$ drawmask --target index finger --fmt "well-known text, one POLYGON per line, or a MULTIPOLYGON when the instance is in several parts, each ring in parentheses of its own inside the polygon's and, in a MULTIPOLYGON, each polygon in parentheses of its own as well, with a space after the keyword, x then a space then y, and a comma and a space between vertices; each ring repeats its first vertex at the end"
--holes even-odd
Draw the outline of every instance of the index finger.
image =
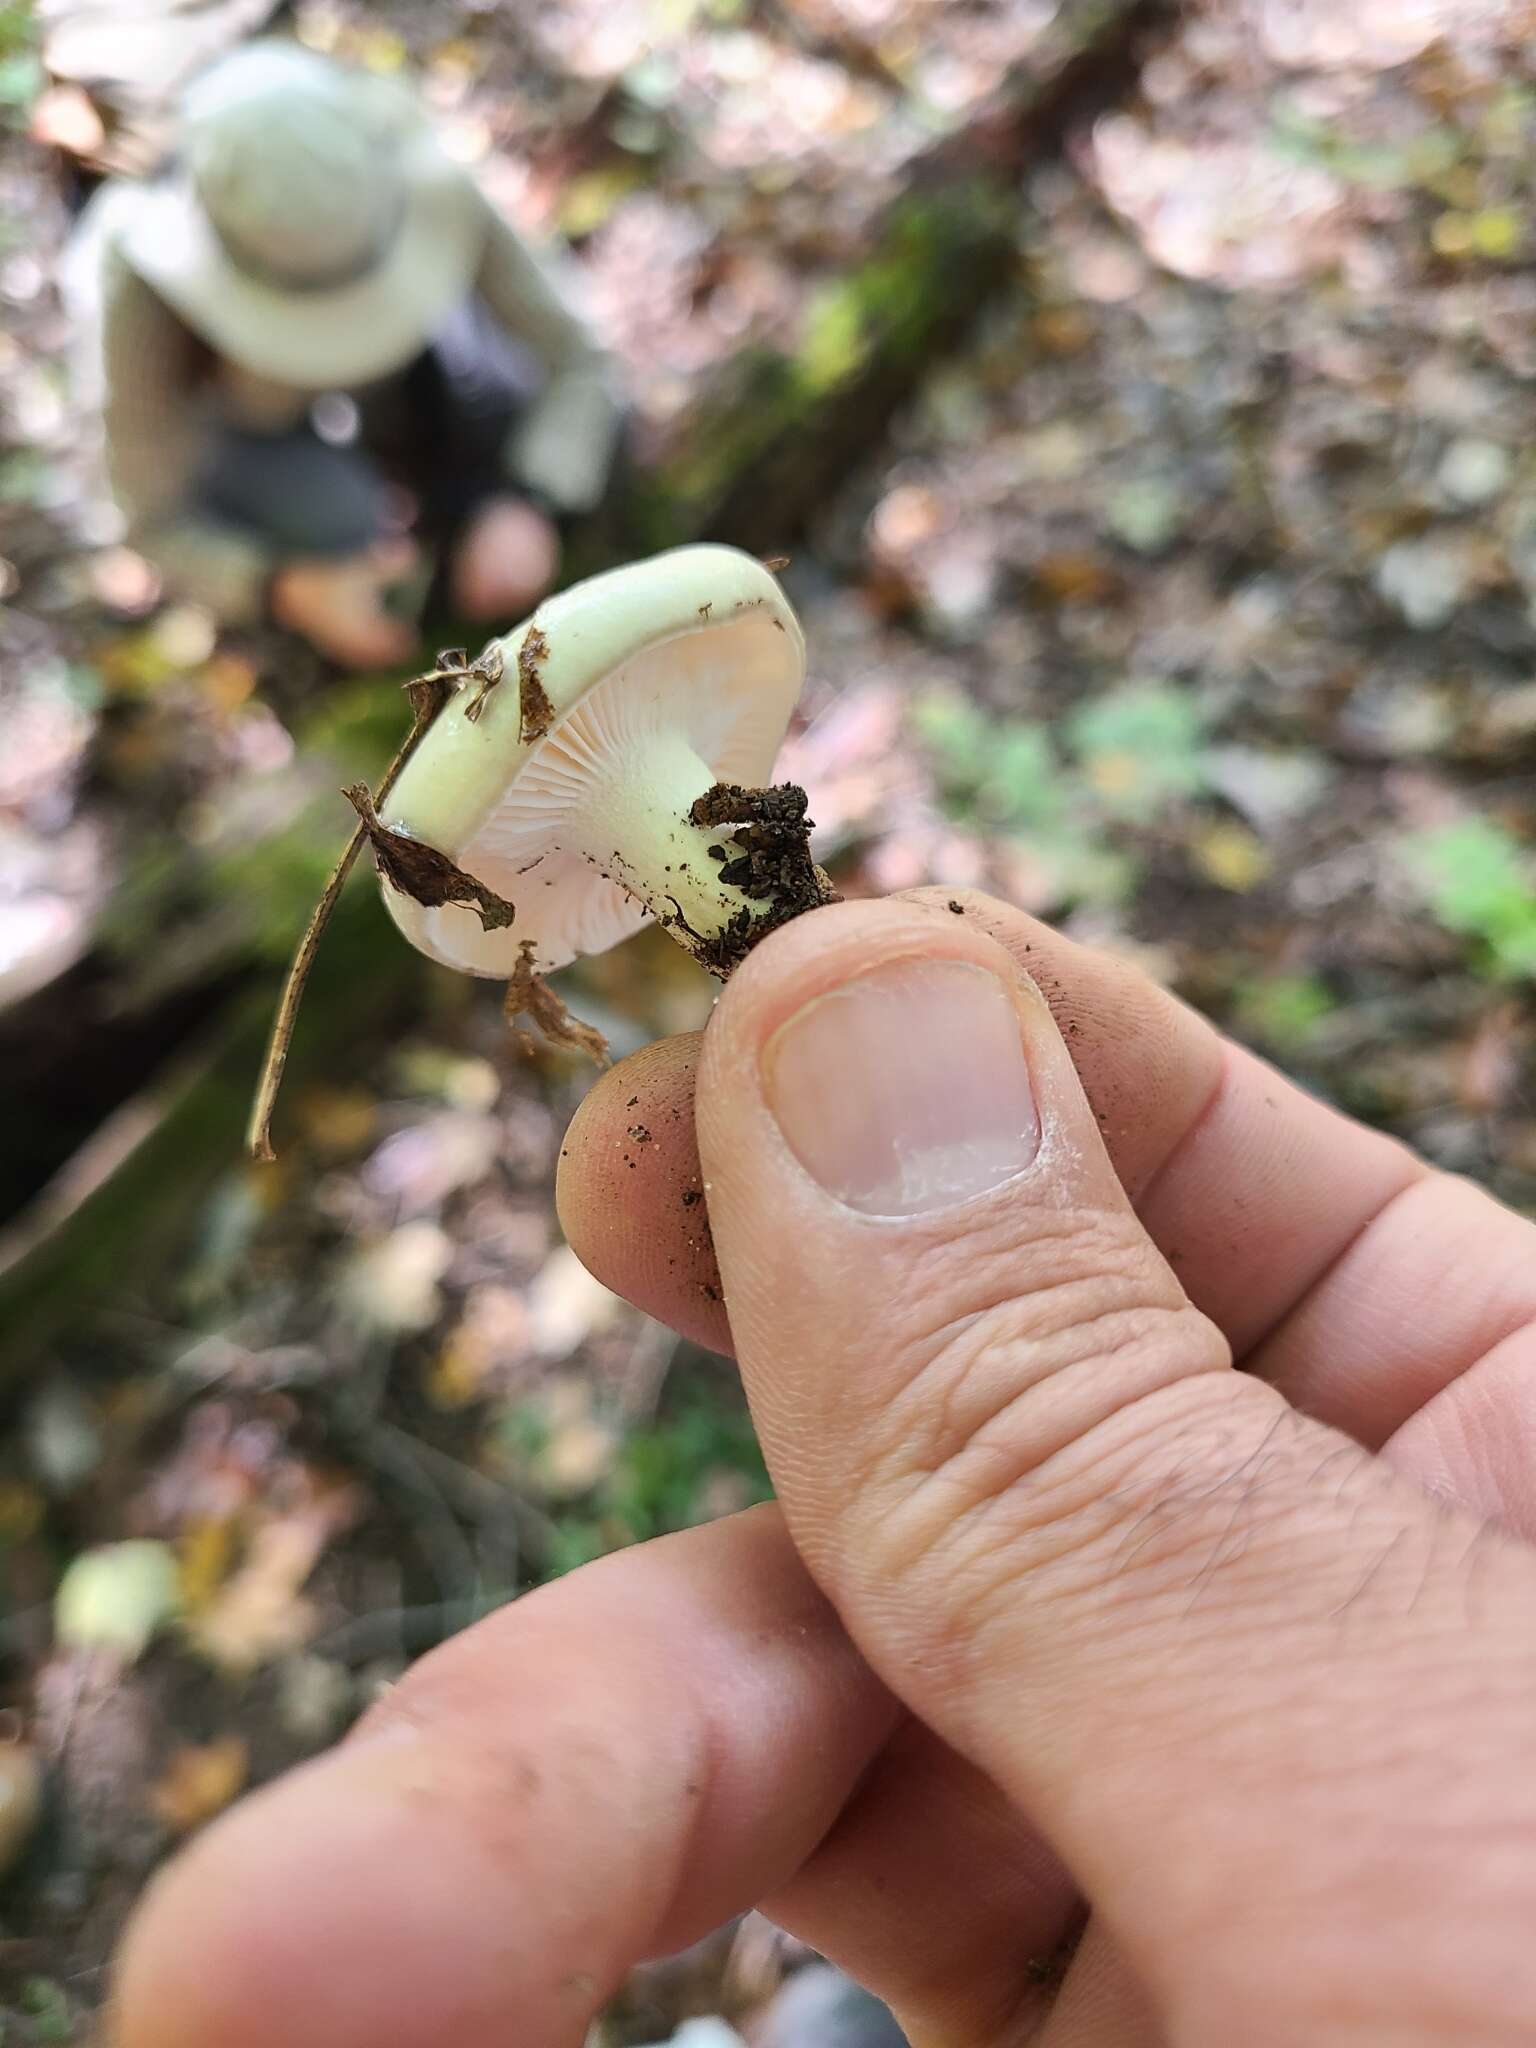
POLYGON ((775 1509, 765 1508, 616 1555, 513 1603, 416 1665, 347 1744, 245 1800, 205 1833, 154 1883, 131 1925, 116 1975, 114 2041, 124 2048, 491 2048, 561 2048, 584 2041, 591 2017, 634 1961, 682 1947, 794 1877, 821 1840, 897 1718, 793 1552, 775 1509))

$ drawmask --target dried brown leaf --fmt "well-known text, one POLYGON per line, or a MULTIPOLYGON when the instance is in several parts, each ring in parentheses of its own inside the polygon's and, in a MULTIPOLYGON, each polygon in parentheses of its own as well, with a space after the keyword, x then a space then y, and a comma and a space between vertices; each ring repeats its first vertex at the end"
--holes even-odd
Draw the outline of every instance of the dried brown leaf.
POLYGON ((381 823, 366 784, 355 784, 342 791, 357 812, 381 873, 392 886, 427 908, 461 905, 475 909, 485 931, 505 928, 515 922, 516 906, 464 871, 439 850, 381 823))
POLYGON ((549 1043, 583 1052, 605 1069, 611 1062, 606 1037, 596 1028, 575 1017, 562 1000, 533 968, 534 942, 526 939, 520 946, 518 965, 507 987, 503 1010, 519 1048, 531 1055, 538 1049, 535 1035, 517 1027, 514 1019, 526 1012, 549 1043))

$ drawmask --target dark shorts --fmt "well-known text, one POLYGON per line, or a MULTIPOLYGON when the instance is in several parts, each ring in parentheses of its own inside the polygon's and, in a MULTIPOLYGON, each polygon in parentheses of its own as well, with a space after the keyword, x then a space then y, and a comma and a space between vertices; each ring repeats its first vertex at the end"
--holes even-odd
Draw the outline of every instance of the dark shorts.
POLYGON ((449 548, 477 506, 493 495, 517 488, 503 462, 507 437, 541 386, 541 370, 500 328, 476 299, 453 314, 431 346, 397 375, 348 399, 318 401, 303 425, 272 435, 230 426, 221 429, 196 484, 193 500, 201 516, 257 536, 279 556, 347 555, 360 551, 400 521, 391 517, 392 499, 401 487, 417 502, 414 530, 429 547, 449 548), (337 426, 353 426, 344 439, 335 438, 337 426))

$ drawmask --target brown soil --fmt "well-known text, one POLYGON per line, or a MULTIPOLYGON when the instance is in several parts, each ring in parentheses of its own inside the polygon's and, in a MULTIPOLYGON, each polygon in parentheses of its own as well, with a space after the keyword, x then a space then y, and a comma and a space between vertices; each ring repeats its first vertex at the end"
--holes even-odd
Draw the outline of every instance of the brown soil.
POLYGON ((689 812, 690 822, 702 828, 728 827, 736 852, 722 845, 709 848, 710 856, 720 863, 720 881, 763 903, 762 911, 740 910, 719 934, 700 940, 693 949, 703 965, 724 980, 761 939, 795 916, 838 900, 827 875, 812 859, 809 842, 814 823, 806 817, 808 799, 804 790, 791 783, 758 790, 718 783, 698 799, 689 812))
POLYGON ((356 784, 342 791, 357 813, 374 852, 379 871, 392 886, 427 908, 458 904, 473 908, 487 931, 511 926, 516 916, 515 906, 459 867, 438 849, 381 824, 366 784, 356 784))
POLYGON ((554 707, 541 681, 540 665, 549 655, 549 644, 543 632, 534 624, 529 627, 520 646, 517 661, 520 698, 520 738, 523 744, 530 744, 546 735, 554 721, 554 707))

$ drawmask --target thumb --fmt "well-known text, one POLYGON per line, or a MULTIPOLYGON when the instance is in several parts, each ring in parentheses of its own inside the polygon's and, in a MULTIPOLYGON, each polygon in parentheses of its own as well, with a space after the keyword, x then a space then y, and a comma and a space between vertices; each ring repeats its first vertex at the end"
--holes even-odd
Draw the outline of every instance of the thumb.
POLYGON ((1294 1413, 1270 1387, 1233 1371, 1220 1333, 1193 1308, 1123 1195, 1048 1007, 1003 951, 960 917, 890 902, 825 910, 778 933, 735 976, 706 1035, 697 1092, 701 1155, 735 1346, 795 1541, 870 1663, 913 1710, 986 1770, 1053 1841, 1130 1957, 1180 2044, 1523 2038, 1536 2013, 1536 1955, 1521 1930, 1536 1900, 1536 1560, 1519 1545, 1447 1514, 1348 1440, 1294 1413), (1377 2031, 1334 2031, 1363 2010, 1377 2031))

